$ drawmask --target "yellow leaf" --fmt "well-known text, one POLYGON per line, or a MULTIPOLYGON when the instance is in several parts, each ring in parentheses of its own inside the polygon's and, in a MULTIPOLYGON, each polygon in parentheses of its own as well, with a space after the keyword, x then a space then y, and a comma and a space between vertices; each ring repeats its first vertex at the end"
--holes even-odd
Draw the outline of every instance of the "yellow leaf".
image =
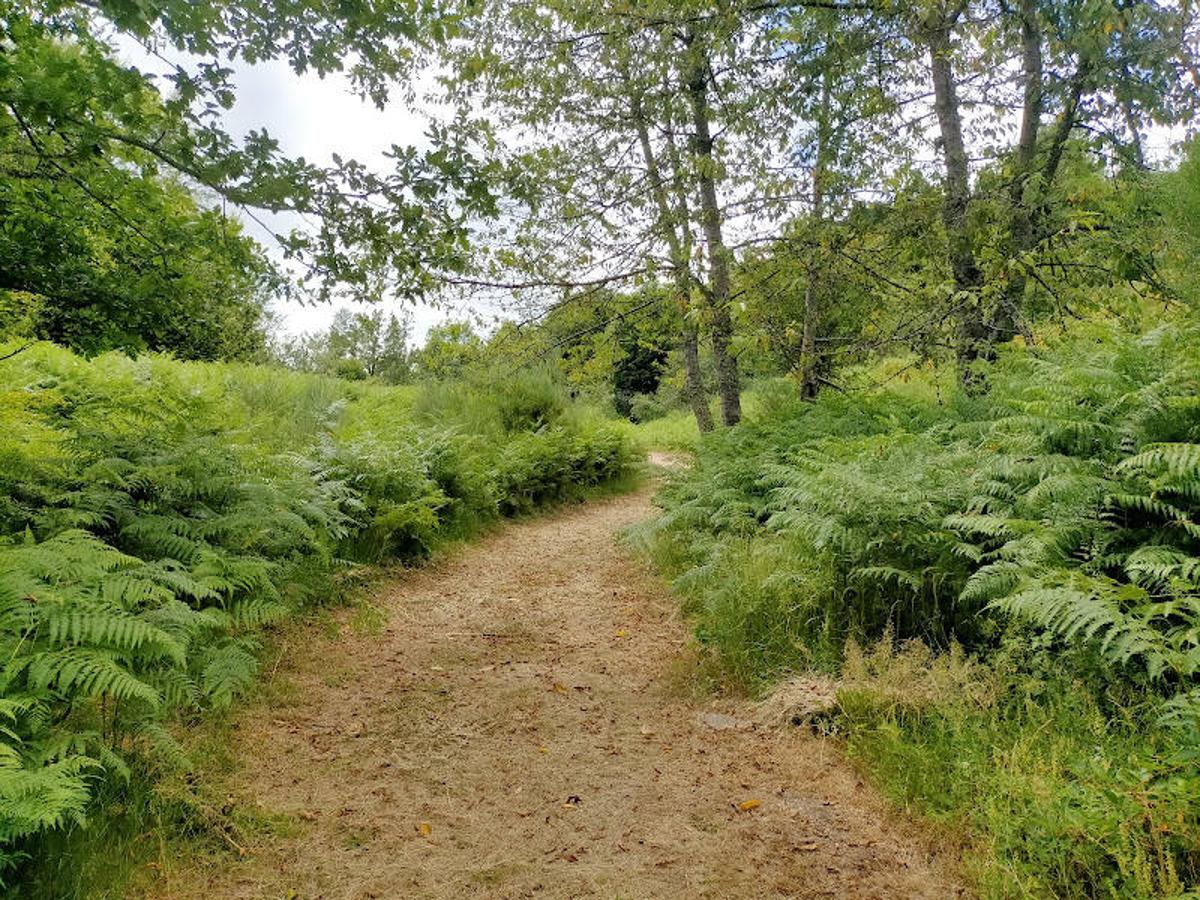
POLYGON ((750 811, 761 806, 761 801, 758 799, 748 799, 738 804, 738 810, 745 812, 750 811))
POLYGON ((625 629, 621 629, 616 632, 616 637, 620 638, 624 638, 627 636, 627 632, 625 629))
POLYGON ((428 822, 421 822, 417 827, 417 831, 421 836, 426 837, 430 836, 432 832, 432 825, 428 822))

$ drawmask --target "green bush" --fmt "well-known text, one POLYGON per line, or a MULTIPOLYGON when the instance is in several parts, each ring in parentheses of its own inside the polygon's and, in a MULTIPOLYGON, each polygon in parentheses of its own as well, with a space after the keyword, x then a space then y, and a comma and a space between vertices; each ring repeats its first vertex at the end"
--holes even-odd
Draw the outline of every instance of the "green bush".
POLYGON ((567 408, 567 399, 563 388, 547 373, 522 371, 504 378, 502 390, 492 391, 501 424, 506 432, 533 431, 552 425, 560 420, 567 408))
MULTIPOLYGON (((1005 679, 1007 697, 1024 696, 1023 706, 1006 702, 956 719, 942 707, 846 717, 854 745, 893 793, 936 814, 969 819, 993 859, 1012 862, 1009 883, 1002 865, 987 866, 989 890, 1001 896, 1025 892, 1069 896, 1136 895, 1196 885, 1200 857, 1193 817, 1177 818, 1181 796, 1200 795, 1200 388, 1198 329, 1183 321, 1142 335, 1105 325, 1082 329, 1047 348, 1007 350, 988 370, 987 392, 975 398, 947 389, 937 372, 924 371, 876 389, 823 395, 813 404, 774 402, 770 419, 704 439, 694 469, 679 476, 659 495, 665 513, 638 536, 683 597, 701 646, 735 685, 757 691, 790 669, 838 669, 846 641, 912 640, 945 649, 956 643, 986 660, 1015 654, 1027 663, 1005 679), (1053 769, 1042 782, 1018 779, 1002 748, 1024 746, 1030 763, 1053 769), (1034 802, 1037 797, 1056 818, 1048 823, 1034 802), (1065 744, 1036 736, 1051 727, 1065 744), (963 786, 949 784, 961 764, 963 786), (928 785, 912 782, 928 769, 928 785)), ((843 697, 849 711, 867 695, 843 697)))
POLYGON ((629 418, 636 423, 645 423, 664 418, 673 408, 656 394, 636 394, 631 397, 629 405, 629 418))
POLYGON ((535 430, 558 423, 567 411, 568 399, 564 388, 547 372, 521 370, 515 373, 496 374, 494 378, 479 377, 469 381, 431 383, 422 389, 415 406, 417 420, 430 424, 457 424, 478 435, 502 435, 535 430))
POLYGON ((240 365, 184 364, 151 355, 134 360, 111 354, 88 361, 41 343, 0 363, 0 647, 5 663, 0 682, 0 867, 13 867, 47 833, 82 824, 100 787, 108 791, 144 759, 185 761, 168 728, 172 717, 230 705, 255 677, 261 629, 312 604, 331 600, 335 573, 349 561, 370 564, 420 559, 444 541, 468 535, 502 515, 522 512, 626 475, 632 456, 623 434, 568 414, 562 396, 531 380, 504 403, 502 391, 480 398, 468 387, 443 386, 463 415, 441 414, 437 428, 413 415, 413 392, 240 365), (471 435, 472 417, 486 409, 496 426, 485 440, 471 435))

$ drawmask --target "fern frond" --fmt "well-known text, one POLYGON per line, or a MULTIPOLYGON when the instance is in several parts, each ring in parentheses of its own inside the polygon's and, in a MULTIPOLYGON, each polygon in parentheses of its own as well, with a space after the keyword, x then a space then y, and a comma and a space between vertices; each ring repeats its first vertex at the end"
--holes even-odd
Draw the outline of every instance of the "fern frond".
POLYGON ((28 660, 26 670, 27 682, 33 690, 52 690, 65 694, 76 693, 92 697, 110 696, 119 699, 140 701, 155 708, 161 699, 153 688, 121 666, 113 656, 103 651, 89 648, 73 648, 64 650, 37 653, 28 660))

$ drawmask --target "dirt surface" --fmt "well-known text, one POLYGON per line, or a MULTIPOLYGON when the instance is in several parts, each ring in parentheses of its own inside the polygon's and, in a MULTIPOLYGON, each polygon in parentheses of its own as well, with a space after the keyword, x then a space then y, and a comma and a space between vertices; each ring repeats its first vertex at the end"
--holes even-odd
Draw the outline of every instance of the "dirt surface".
POLYGON ((175 871, 159 896, 177 898, 722 897, 956 897, 964 891, 913 825, 890 813, 840 758, 836 745, 796 730, 754 726, 749 705, 689 700, 677 684, 687 637, 674 600, 615 540, 619 530, 653 514, 647 491, 511 525, 450 559, 413 573, 395 584, 383 601, 389 618, 382 635, 343 634, 334 641, 318 637, 288 677, 297 689, 290 705, 248 710, 235 732, 239 769, 230 776, 232 799, 292 823, 239 860, 229 857, 175 871))

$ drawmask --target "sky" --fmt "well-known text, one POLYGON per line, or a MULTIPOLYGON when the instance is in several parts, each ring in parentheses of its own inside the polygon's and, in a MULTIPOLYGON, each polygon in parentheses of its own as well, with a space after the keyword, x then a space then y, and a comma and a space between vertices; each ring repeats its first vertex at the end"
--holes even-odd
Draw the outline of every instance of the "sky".
MULTIPOLYGON (((312 72, 298 76, 284 60, 251 65, 233 62, 236 103, 225 115, 225 126, 232 136, 241 137, 251 130, 266 130, 280 142, 282 152, 289 157, 301 157, 321 165, 330 164, 332 153, 357 160, 368 167, 383 169, 388 165, 383 153, 392 145, 421 145, 426 123, 420 114, 393 100, 383 111, 352 93, 348 79, 335 73, 323 79, 312 72)), ((279 300, 272 307, 278 334, 291 336, 327 328, 339 306, 366 310, 374 307, 357 304, 307 304, 279 300)), ((414 339, 421 341, 431 326, 449 318, 462 318, 462 310, 441 310, 426 306, 411 308, 414 339)), ((120 56, 146 73, 163 72, 167 68, 134 41, 118 41, 120 56)), ((244 221, 248 232, 273 253, 278 253, 270 233, 236 211, 230 211, 244 221)), ((264 222, 285 234, 293 223, 280 217, 256 213, 264 222)), ((384 311, 400 311, 397 301, 383 304, 384 311)))

